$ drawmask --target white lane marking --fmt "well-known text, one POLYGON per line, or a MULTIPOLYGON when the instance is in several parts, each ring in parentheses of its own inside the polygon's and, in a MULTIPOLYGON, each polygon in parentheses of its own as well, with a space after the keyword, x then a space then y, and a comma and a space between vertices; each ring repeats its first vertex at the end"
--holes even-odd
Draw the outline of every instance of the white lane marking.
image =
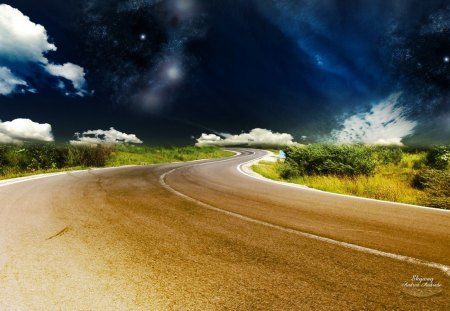
MULTIPOLYGON (((441 271, 450 277, 450 267, 446 265, 416 258, 398 254, 378 250, 346 242, 335 240, 317 235, 300 231, 298 230, 288 228, 246 216, 233 212, 221 209, 213 206, 191 197, 176 190, 168 185, 165 180, 168 175, 179 169, 186 168, 186 165, 183 167, 175 168, 161 175, 159 179, 160 184, 167 190, 176 195, 210 210, 214 211, 246 221, 282 231, 315 240, 347 248, 353 250, 365 253, 413 264, 427 267, 437 269, 441 271)), ((199 165, 212 164, 213 162, 208 163, 197 164, 199 165)), ((226 162, 221 160, 213 163, 224 162, 226 162)), ((187 167, 197 166, 194 164, 187 167)))
POLYGON ((344 197, 364 201, 369 201, 373 202, 382 203, 392 206, 401 206, 410 208, 414 208, 425 209, 429 211, 440 213, 450 213, 450 210, 429 207, 389 201, 380 200, 369 198, 362 197, 343 194, 335 193, 312 188, 305 186, 287 182, 283 182, 270 179, 263 176, 253 171, 249 167, 253 164, 255 164, 263 159, 266 156, 262 156, 243 163, 239 164, 236 168, 240 173, 257 180, 268 183, 272 183, 286 187, 298 189, 305 191, 318 192, 326 195, 344 197))
MULTIPOLYGON (((140 165, 126 165, 115 167, 89 168, 91 169, 80 170, 66 171, 51 173, 47 173, 31 176, 21 177, 15 178, 11 180, 0 180, 0 188, 20 183, 36 180, 54 177, 66 174, 73 173, 80 173, 93 171, 118 169, 131 167, 148 166, 152 166, 169 164, 186 163, 204 161, 214 161, 214 159, 200 159, 187 162, 182 162, 160 163, 140 165)), ((232 150, 228 150, 235 153, 235 155, 226 159, 217 161, 217 162, 221 162, 227 160, 229 160, 241 154, 241 152, 236 151, 232 150)))
POLYGON ((126 166, 114 167, 95 168, 82 170, 65 171, 52 173, 48 173, 32 176, 24 177, 20 177, 16 179, 14 179, 10 181, 6 180, 4 181, 0 181, 0 188, 16 184, 42 179, 54 177, 63 175, 71 173, 76 173, 74 174, 93 171, 106 170, 117 169, 131 167, 136 167, 139 165, 124 165, 126 166))
MULTIPOLYGON (((31 181, 59 176, 71 173, 75 173, 75 174, 79 173, 95 171, 104 170, 109 170, 125 168, 133 167, 146 166, 150 166, 170 164, 186 163, 213 160, 211 159, 198 159, 200 160, 195 160, 187 162, 180 162, 162 163, 139 165, 125 165, 117 167, 111 167, 93 168, 82 170, 65 171, 52 173, 47 173, 31 176, 21 177, 15 178, 11 180, 0 180, 0 187, 6 187, 12 185, 31 181)), ((241 154, 240 152, 229 150, 237 154, 229 158, 225 158, 228 160, 237 156, 241 154)), ((225 160, 221 160, 216 162, 221 162, 225 160)))
POLYGON ((65 172, 59 172, 57 173, 51 173, 44 175, 39 175, 30 177, 22 178, 18 180, 10 181, 5 182, 0 184, 0 187, 4 187, 16 184, 34 180, 42 179, 46 178, 53 177, 65 174, 65 172))

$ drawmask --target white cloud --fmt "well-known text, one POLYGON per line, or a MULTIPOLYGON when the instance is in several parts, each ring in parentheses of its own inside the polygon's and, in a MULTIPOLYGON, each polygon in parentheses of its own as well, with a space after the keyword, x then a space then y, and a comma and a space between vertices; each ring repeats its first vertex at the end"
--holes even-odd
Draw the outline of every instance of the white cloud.
MULTIPOLYGON (((75 91, 73 94, 65 90, 65 95, 74 95, 83 96, 87 93, 86 88, 85 73, 83 68, 77 65, 70 63, 65 63, 64 65, 50 64, 46 54, 49 52, 58 50, 54 43, 50 43, 46 29, 42 26, 31 21, 29 17, 25 15, 20 11, 6 4, 0 4, 0 61, 5 67, 1 67, 10 71, 8 72, 14 76, 16 81, 21 82, 14 85, 28 85, 24 78, 17 78, 21 75, 36 75, 35 71, 31 69, 34 66, 40 66, 49 74, 56 77, 61 77, 71 81, 75 91)), ((6 91, 0 93, 2 95, 7 95, 19 91, 23 92, 23 88, 18 89, 11 84, 2 83, 0 87, 3 87, 6 91)), ((60 89, 61 84, 55 85, 60 89)))
MULTIPOLYGON (((63 65, 47 64, 46 69, 51 75, 64 78, 71 81, 74 87, 77 91, 76 95, 82 96, 86 93, 85 86, 86 86, 85 73, 83 68, 75 64, 70 63, 66 63, 63 65)), ((57 86, 61 88, 60 82, 57 86)))
POLYGON ((342 125, 342 129, 333 131, 332 135, 335 141, 339 143, 361 143, 391 145, 402 145, 402 139, 414 133, 417 122, 408 120, 405 114, 404 108, 398 105, 397 102, 401 94, 397 93, 392 95, 385 100, 372 106, 369 112, 357 114, 350 117, 345 120, 342 125))
POLYGON ((33 120, 20 118, 10 121, 2 122, 0 119, 0 143, 20 143, 26 141, 35 141, 50 142, 54 140, 51 125, 47 123, 42 124, 31 121, 33 120))
POLYGON ((218 142, 222 141, 222 138, 220 136, 213 134, 209 134, 203 133, 200 138, 197 139, 198 144, 205 143, 207 144, 212 143, 218 142))
POLYGON ((8 95, 17 91, 19 88, 23 91, 28 87, 28 83, 25 81, 17 77, 6 67, 0 67, 0 95, 8 95))
POLYGON ((33 23, 30 19, 17 9, 5 4, 0 4, 0 55, 5 58, 11 61, 26 62, 33 62, 46 63, 49 61, 43 55, 49 51, 56 51, 57 49, 55 45, 48 42, 48 36, 45 28, 41 25, 33 23))
POLYGON ((82 133, 75 133, 76 140, 71 140, 70 143, 75 145, 78 144, 94 145, 99 144, 113 144, 134 143, 139 144, 144 143, 134 134, 128 134, 118 131, 112 127, 108 130, 89 130, 82 133))
POLYGON ((197 140, 197 146, 205 145, 209 144, 221 146, 230 146, 243 145, 248 146, 271 145, 283 145, 296 144, 293 140, 293 136, 289 134, 285 133, 275 133, 267 129, 255 128, 248 133, 244 133, 237 135, 229 135, 224 138, 214 134, 207 134, 203 133, 197 140))

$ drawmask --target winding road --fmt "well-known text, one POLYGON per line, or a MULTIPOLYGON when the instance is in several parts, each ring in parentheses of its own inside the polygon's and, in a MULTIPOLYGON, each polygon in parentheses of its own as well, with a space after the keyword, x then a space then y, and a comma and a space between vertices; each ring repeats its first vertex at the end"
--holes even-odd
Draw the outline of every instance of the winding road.
POLYGON ((0 310, 450 310, 450 212, 446 211, 338 195, 263 179, 249 170, 251 163, 265 155, 265 150, 235 149, 239 154, 231 158, 159 165, 139 166, 60 173, 48 176, 0 182, 0 310))

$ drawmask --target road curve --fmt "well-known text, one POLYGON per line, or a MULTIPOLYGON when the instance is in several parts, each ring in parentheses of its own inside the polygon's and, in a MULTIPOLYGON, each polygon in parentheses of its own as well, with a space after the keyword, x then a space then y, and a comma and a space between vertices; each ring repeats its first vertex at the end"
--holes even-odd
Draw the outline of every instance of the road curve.
POLYGON ((276 310, 448 310, 450 306, 448 267, 450 263, 450 213, 441 211, 335 195, 306 189, 288 187, 247 176, 237 169, 241 164, 262 156, 264 152, 242 149, 239 156, 226 159, 162 165, 116 168, 63 174, 11 184, 0 184, 0 310, 276 310), (414 277, 433 278, 434 287, 426 287, 414 277), (419 284, 420 288, 407 286, 412 283, 419 284))

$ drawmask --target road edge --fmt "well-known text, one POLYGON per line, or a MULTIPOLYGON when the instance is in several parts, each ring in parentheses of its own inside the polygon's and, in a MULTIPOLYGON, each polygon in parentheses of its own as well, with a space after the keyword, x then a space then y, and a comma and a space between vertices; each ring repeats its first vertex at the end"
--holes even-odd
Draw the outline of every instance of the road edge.
MULTIPOLYGON (((338 240, 286 227, 261 220, 223 209, 214 206, 191 197, 171 187, 166 181, 166 177, 181 168, 187 168, 185 166, 175 168, 163 173, 159 178, 159 182, 163 188, 175 195, 209 210, 217 212, 249 222, 275 229, 307 238, 330 244, 335 245, 356 251, 407 263, 422 266, 439 270, 448 277, 450 277, 450 266, 443 264, 404 255, 383 251, 372 248, 366 247, 351 243, 338 240)), ((260 160, 267 155, 239 164, 237 167, 260 160)), ((213 162, 208 162, 206 163, 193 164, 186 166, 188 167, 192 167, 198 165, 207 165, 213 162)), ((217 162, 227 161, 230 159, 223 159, 217 162)), ((233 150, 238 156, 240 153, 233 150)), ((254 154, 256 153, 249 149, 254 154)))
POLYGON ((241 153, 233 151, 235 155, 227 157, 206 159, 200 159, 189 161, 183 162, 177 161, 164 163, 144 164, 127 165, 108 167, 100 167, 90 168, 78 170, 69 170, 57 172, 44 173, 40 174, 20 177, 6 179, 0 180, 0 188, 5 187, 12 185, 36 180, 49 178, 64 175, 70 173, 74 174, 92 171, 108 170, 135 167, 153 166, 158 165, 162 165, 182 163, 188 163, 204 161, 213 160, 217 160, 235 157, 241 153))
POLYGON ((439 212, 450 213, 450 210, 430 207, 397 202, 382 200, 351 195, 342 194, 338 193, 330 192, 313 188, 303 185, 287 182, 278 181, 270 179, 259 174, 252 170, 251 166, 258 163, 265 157, 272 152, 266 150, 262 150, 266 152, 266 155, 263 156, 238 165, 236 168, 240 173, 252 178, 257 179, 264 182, 273 183, 284 186, 294 188, 310 191, 318 192, 333 196, 346 197, 360 200, 364 201, 377 202, 388 203, 394 205, 412 208, 418 208, 433 211, 439 212))

